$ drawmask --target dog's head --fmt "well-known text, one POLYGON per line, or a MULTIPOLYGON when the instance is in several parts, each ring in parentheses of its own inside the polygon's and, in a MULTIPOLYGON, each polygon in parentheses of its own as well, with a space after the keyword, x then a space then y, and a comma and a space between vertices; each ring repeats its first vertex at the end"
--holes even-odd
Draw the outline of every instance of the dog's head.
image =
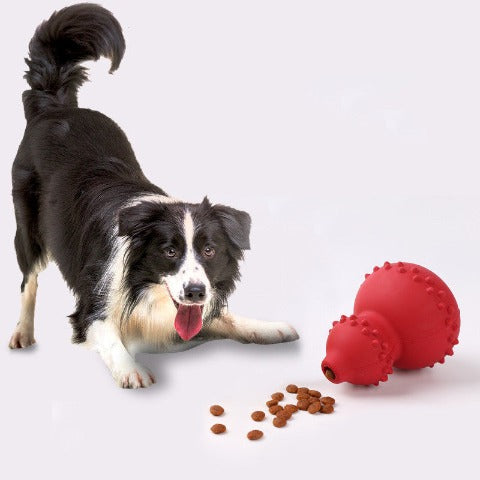
POLYGON ((235 281, 240 277, 238 261, 243 258, 243 251, 249 248, 250 216, 245 212, 221 205, 211 205, 206 197, 201 204, 146 201, 122 209, 119 213, 118 234, 129 238, 126 260, 127 264, 126 282, 129 295, 128 305, 131 310, 141 298, 143 293, 153 284, 165 284, 177 309, 175 327, 181 338, 187 341, 199 332, 205 319, 218 315, 228 296, 234 289, 235 281))

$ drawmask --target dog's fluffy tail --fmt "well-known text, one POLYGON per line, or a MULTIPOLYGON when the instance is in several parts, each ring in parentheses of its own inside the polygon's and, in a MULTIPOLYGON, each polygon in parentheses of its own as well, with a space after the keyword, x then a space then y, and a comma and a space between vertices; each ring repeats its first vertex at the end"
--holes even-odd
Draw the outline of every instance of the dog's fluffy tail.
POLYGON ((27 121, 47 110, 77 106, 77 90, 87 79, 86 68, 78 64, 86 60, 97 60, 103 55, 111 60, 110 74, 118 68, 125 50, 125 43, 120 24, 109 11, 98 5, 87 3, 83 3, 67 7, 53 13, 51 17, 38 27, 29 45, 29 59, 25 59, 29 69, 24 76, 31 88, 23 93, 23 102, 27 121))

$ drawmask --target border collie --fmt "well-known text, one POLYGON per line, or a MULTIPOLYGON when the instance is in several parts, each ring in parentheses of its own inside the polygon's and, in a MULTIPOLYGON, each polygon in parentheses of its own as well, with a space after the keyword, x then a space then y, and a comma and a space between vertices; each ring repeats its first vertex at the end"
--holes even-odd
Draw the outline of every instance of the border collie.
POLYGON ((105 56, 111 60, 111 73, 117 69, 124 54, 125 44, 120 25, 110 12, 96 4, 77 4, 56 12, 38 27, 30 43, 25 78, 31 88, 22 94, 27 127, 12 168, 13 198, 17 227, 14 245, 22 274, 20 319, 8 345, 14 350, 34 344, 34 313, 38 273, 53 259, 76 297, 76 310, 71 316, 74 343, 81 343, 98 352, 121 387, 130 388, 146 387, 155 382, 152 374, 134 361, 136 352, 156 352, 182 350, 212 339, 227 339, 265 344, 297 340, 297 332, 286 323, 260 321, 239 317, 228 312, 226 302, 240 276, 239 265, 244 250, 249 249, 250 216, 245 212, 222 205, 212 205, 206 198, 199 204, 186 203, 169 196, 145 177, 123 131, 102 113, 77 107, 77 89, 88 77, 80 62, 105 56))

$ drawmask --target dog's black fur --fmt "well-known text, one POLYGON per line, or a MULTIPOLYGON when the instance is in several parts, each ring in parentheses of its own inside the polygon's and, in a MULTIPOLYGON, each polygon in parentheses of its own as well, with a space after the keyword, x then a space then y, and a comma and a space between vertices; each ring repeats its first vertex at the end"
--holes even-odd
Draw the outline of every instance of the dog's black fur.
POLYGON ((13 197, 17 226, 15 241, 18 262, 24 277, 23 286, 32 272, 51 257, 56 262, 69 286, 77 296, 77 308, 71 319, 75 342, 85 342, 87 329, 94 320, 101 320, 105 314, 106 295, 97 288, 111 262, 117 235, 129 237, 129 247, 125 258, 126 270, 125 288, 128 293, 126 308, 129 312, 137 303, 147 287, 178 267, 184 247, 179 225, 180 212, 189 207, 196 225, 196 245, 200 250, 205 242, 216 246, 216 256, 210 260, 201 260, 215 293, 215 304, 209 315, 215 316, 233 289, 235 281, 239 278, 238 261, 249 244, 250 219, 247 213, 218 205, 213 206, 206 200, 199 204, 145 202, 128 207, 129 201, 143 194, 167 195, 164 191, 150 182, 144 175, 125 135, 115 123, 101 113, 77 107, 77 90, 86 79, 86 72, 79 62, 105 56, 111 59, 111 72, 117 69, 124 53, 125 44, 120 25, 107 9, 91 4, 79 4, 60 10, 38 27, 29 47, 28 70, 25 77, 31 88, 22 94, 27 126, 13 166, 13 197), (168 245, 176 246, 179 257, 169 260, 163 253, 168 245))

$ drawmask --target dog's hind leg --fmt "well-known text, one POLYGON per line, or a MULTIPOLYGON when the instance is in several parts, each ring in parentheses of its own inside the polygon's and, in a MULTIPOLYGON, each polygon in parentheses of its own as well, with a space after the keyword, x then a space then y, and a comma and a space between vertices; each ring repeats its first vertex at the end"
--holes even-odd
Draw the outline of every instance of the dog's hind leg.
POLYGON ((45 266, 47 262, 47 255, 42 245, 38 228, 38 209, 35 177, 33 173, 26 174, 25 170, 13 170, 14 182, 13 196, 17 226, 17 231, 15 237, 15 245, 18 263, 23 275, 23 280, 21 286, 21 307, 20 318, 10 340, 9 347, 13 349, 25 348, 35 343, 34 334, 34 316, 37 288, 37 275, 45 266))
POLYGON ((205 340, 222 339, 232 339, 244 343, 270 344, 294 341, 298 339, 299 337, 295 329, 287 323, 281 322, 268 322, 242 317, 228 313, 224 313, 218 317, 213 319, 200 333, 199 337, 205 340))
POLYGON ((35 343, 34 332, 34 313, 37 289, 37 272, 31 272, 22 283, 21 302, 21 307, 20 318, 12 335, 8 346, 12 349, 25 348, 35 343))

